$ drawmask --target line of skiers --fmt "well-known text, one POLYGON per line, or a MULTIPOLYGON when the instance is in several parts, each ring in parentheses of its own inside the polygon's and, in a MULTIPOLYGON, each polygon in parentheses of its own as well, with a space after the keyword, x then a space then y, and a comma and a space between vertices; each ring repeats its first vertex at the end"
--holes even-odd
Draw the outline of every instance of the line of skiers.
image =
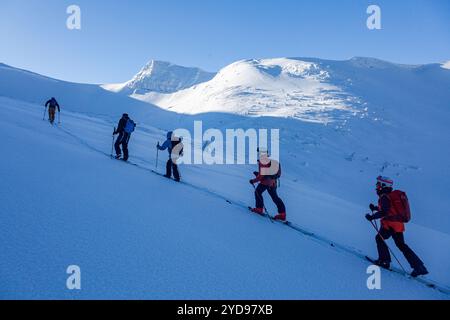
MULTIPOLYGON (((423 262, 405 242, 404 238, 405 226, 411 219, 411 213, 408 198, 404 192, 393 189, 394 181, 387 177, 378 176, 376 183, 376 191, 378 198, 378 204, 369 206, 372 214, 366 214, 366 219, 372 223, 377 232, 376 241, 378 253, 378 258, 374 263, 383 268, 389 269, 391 262, 390 249, 385 242, 392 237, 396 245, 403 254, 413 270, 411 276, 416 277, 429 274, 423 262), (378 230, 375 220, 381 220, 381 226, 378 230)), ((278 213, 273 219, 286 222, 286 208, 277 191, 281 173, 281 165, 278 161, 271 159, 267 149, 259 148, 258 153, 259 157, 258 164, 258 171, 254 172, 255 178, 249 181, 255 189, 255 198, 256 206, 251 211, 260 215, 267 214, 264 203, 263 193, 267 191, 278 209, 278 213)), ((156 147, 158 151, 168 150, 169 158, 166 164, 166 172, 165 177, 170 179, 173 175, 175 181, 180 182, 181 178, 177 162, 183 155, 183 147, 182 139, 175 136, 173 132, 168 132, 165 141, 162 145, 158 143, 156 147)), ((113 136, 118 135, 114 145, 116 154, 115 158, 125 161, 129 159, 128 145, 131 135, 135 131, 136 125, 130 118, 128 114, 123 114, 116 128, 114 128, 113 136)), ((60 113, 60 107, 56 99, 52 98, 44 104, 49 110, 49 122, 54 123, 56 108, 60 113)))

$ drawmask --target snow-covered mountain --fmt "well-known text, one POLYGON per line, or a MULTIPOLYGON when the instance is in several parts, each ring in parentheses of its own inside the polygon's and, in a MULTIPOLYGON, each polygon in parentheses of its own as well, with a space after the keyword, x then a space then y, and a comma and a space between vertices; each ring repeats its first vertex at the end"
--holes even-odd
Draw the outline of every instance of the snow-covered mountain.
POLYGON ((221 112, 255 116, 275 116, 296 118, 305 120, 325 122, 329 120, 328 113, 339 112, 347 113, 358 111, 352 106, 358 102, 357 98, 350 95, 337 85, 329 81, 331 76, 330 71, 315 62, 289 59, 269 59, 265 60, 247 60, 234 63, 224 68, 210 81, 169 95, 152 93, 144 95, 135 92, 133 97, 156 104, 170 110, 183 113, 196 114, 208 112, 221 112))
POLYGON ((395 64, 371 58, 358 57, 347 61, 335 61, 306 58, 247 60, 236 62, 222 69, 212 80, 172 94, 162 94, 154 93, 142 94, 138 92, 132 96, 138 99, 153 103, 172 111, 193 114, 209 112, 221 112, 254 116, 270 116, 296 118, 301 120, 325 123, 354 116, 362 117, 366 116, 366 104, 385 108, 377 102, 379 98, 387 95, 395 101, 394 95, 408 98, 407 103, 428 103, 422 99, 435 91, 440 101, 448 97, 448 74, 438 64, 412 66, 395 64))
POLYGON ((450 69, 450 61, 448 61, 442 64, 442 67, 446 69, 450 69))
POLYGON ((144 94, 152 92, 165 93, 171 93, 191 87, 197 84, 211 80, 215 75, 215 73, 206 72, 198 68, 193 68, 176 65, 168 62, 152 60, 147 64, 130 81, 122 84, 116 84, 104 85, 104 88, 113 91, 128 94, 144 94))
MULTIPOLYGON (((6 244, 0 264, 5 297, 74 298, 65 288, 64 267, 79 263, 90 279, 78 297, 87 298, 350 298, 443 299, 447 298, 408 279, 383 272, 383 291, 373 292, 366 289, 366 262, 248 213, 246 207, 254 202, 253 188, 248 184, 255 166, 181 166, 182 178, 190 185, 175 185, 152 174, 157 156, 154 146, 165 137, 165 131, 180 128, 192 130, 193 120, 203 120, 204 128, 280 128, 280 146, 283 175, 279 192, 286 204, 290 221, 360 253, 376 255, 373 229, 364 218, 369 202, 375 202, 374 179, 379 174, 393 176, 397 188, 407 191, 412 206, 413 220, 407 227, 406 240, 426 263, 431 272, 428 278, 450 287, 450 213, 448 205, 448 186, 450 182, 450 109, 450 71, 441 64, 407 66, 366 58, 357 58, 347 61, 331 61, 315 59, 278 59, 241 61, 224 69, 210 81, 170 94, 132 95, 182 113, 169 112, 119 93, 109 92, 98 86, 69 83, 0 64, 0 133, 7 155, 0 160, 2 183, 0 190, 0 241, 6 244), (130 143, 131 160, 148 170, 110 161, 111 131, 122 112, 127 112, 139 123, 130 143), (43 102, 54 95, 63 107, 62 127, 52 127, 42 120, 43 102), (237 207, 223 200, 230 199, 237 207)), ((274 213, 274 205, 267 200, 267 209, 274 213)), ((399 254, 403 266, 409 266, 399 254)))

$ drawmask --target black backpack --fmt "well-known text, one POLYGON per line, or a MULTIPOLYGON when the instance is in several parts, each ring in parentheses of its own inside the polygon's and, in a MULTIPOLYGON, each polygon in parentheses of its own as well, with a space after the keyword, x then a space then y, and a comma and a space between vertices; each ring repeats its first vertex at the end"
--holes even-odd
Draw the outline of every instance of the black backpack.
MULTIPOLYGON (((182 141, 182 139, 181 138, 177 138, 179 139, 171 140, 172 150, 174 150, 176 146, 178 146, 182 141)), ((181 155, 182 157, 183 153, 183 148, 182 148, 179 153, 179 155, 181 155)))

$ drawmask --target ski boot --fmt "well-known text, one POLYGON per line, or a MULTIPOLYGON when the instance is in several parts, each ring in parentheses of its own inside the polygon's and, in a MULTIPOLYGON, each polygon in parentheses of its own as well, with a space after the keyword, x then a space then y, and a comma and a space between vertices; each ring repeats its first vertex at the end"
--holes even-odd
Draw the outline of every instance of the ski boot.
POLYGON ((274 220, 284 222, 286 222, 286 213, 280 213, 274 217, 274 220))
POLYGON ((413 278, 417 278, 418 276, 427 275, 429 273, 425 266, 424 265, 420 265, 419 267, 414 268, 413 273, 412 271, 411 275, 413 278))
POLYGON ((376 260, 372 262, 375 264, 375 265, 387 270, 390 270, 390 262, 381 260, 379 259, 376 260))
POLYGON ((262 216, 264 216, 264 209, 262 208, 255 208, 251 209, 251 212, 258 214, 262 216))

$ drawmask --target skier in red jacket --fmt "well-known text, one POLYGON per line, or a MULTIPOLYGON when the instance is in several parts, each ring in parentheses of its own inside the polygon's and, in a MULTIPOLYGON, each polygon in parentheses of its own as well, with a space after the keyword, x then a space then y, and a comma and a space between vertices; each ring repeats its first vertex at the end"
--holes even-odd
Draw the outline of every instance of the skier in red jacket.
POLYGON ((267 150, 260 149, 259 152, 260 158, 258 162, 259 168, 258 172, 254 172, 256 178, 249 181, 252 185, 259 183, 255 191, 256 207, 251 211, 264 216, 264 204, 263 193, 267 190, 278 209, 278 215, 275 216, 275 220, 286 221, 286 209, 284 204, 277 194, 278 180, 281 176, 281 166, 279 162, 270 158, 267 150))
POLYGON ((377 178, 376 191, 379 197, 378 206, 371 204, 370 209, 376 214, 366 215, 366 219, 370 221, 381 219, 381 228, 376 238, 379 257, 374 263, 384 268, 389 269, 391 260, 389 249, 385 241, 392 237, 396 245, 403 254, 413 269, 412 276, 415 277, 428 274, 427 270, 420 258, 414 252, 404 241, 405 223, 409 221, 410 217, 409 204, 406 195, 400 191, 393 191, 393 180, 389 178, 380 176, 377 178))

